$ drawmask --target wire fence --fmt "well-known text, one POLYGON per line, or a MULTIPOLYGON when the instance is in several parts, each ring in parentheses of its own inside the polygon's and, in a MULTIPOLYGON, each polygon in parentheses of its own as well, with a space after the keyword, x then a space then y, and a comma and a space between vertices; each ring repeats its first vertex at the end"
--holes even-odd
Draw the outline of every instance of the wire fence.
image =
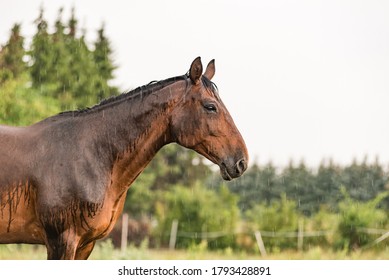
MULTIPOLYGON (((204 240, 220 238, 226 236, 243 234, 256 236, 255 237, 258 247, 262 255, 267 255, 264 242, 262 238, 297 238, 297 247, 300 251, 303 247, 304 238, 309 237, 315 237, 330 236, 334 234, 336 230, 304 231, 304 227, 303 222, 300 222, 297 231, 266 231, 262 230, 252 231, 243 230, 227 231, 205 232, 194 232, 178 231, 178 220, 174 220, 172 223, 171 230, 166 234, 170 236, 169 247, 172 251, 175 247, 177 238, 181 238, 200 239, 204 240)), ((389 229, 366 228, 360 227, 355 229, 358 233, 362 233, 380 236, 365 248, 371 247, 389 238, 389 229)), ((125 250, 127 245, 128 225, 128 214, 123 214, 122 234, 121 238, 122 240, 122 250, 125 250)))
MULTIPOLYGON (((309 231, 278 231, 280 232, 272 231, 264 231, 260 230, 262 237, 277 238, 296 238, 301 235, 305 237, 317 237, 330 235, 335 233, 335 230, 309 231)), ((177 232, 176 236, 179 237, 193 238, 212 239, 221 237, 233 234, 233 235, 240 234, 252 234, 256 233, 247 231, 237 230, 238 231, 230 232, 221 231, 215 232, 185 232, 181 231, 177 232)), ((381 235, 388 234, 389 236, 389 229, 360 228, 356 228, 357 232, 361 232, 369 234, 381 235)))

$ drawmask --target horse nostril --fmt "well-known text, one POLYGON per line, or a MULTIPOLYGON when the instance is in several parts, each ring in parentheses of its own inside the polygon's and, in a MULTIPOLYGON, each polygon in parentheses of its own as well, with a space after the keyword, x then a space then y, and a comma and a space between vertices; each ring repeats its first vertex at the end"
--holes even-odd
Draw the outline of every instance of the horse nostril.
POLYGON ((243 174, 243 173, 246 169, 247 168, 247 164, 245 159, 241 159, 236 163, 235 167, 236 165, 236 172, 238 176, 239 174, 239 176, 243 174))

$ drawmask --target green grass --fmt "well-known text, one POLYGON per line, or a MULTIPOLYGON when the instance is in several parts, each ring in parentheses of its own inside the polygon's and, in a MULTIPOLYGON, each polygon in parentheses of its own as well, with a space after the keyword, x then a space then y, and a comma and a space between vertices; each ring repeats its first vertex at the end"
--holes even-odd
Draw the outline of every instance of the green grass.
MULTIPOLYGON (((363 250, 357 250, 351 253, 347 253, 344 251, 336 251, 328 250, 318 247, 314 247, 308 250, 302 252, 292 251, 284 251, 277 253, 273 253, 263 258, 260 254, 251 254, 235 252, 228 249, 221 251, 209 251, 200 246, 186 250, 150 249, 147 248, 147 243, 139 247, 130 246, 123 252, 119 249, 114 248, 112 244, 108 239, 97 244, 90 257, 93 260, 122 260, 126 259, 137 260, 223 260, 233 259, 236 260, 257 259, 280 260, 389 260, 389 248, 381 251, 371 250, 361 251, 363 250)), ((46 250, 44 246, 38 245, 16 244, 8 244, 6 245, 0 245, 0 260, 42 260, 46 259, 46 250)))

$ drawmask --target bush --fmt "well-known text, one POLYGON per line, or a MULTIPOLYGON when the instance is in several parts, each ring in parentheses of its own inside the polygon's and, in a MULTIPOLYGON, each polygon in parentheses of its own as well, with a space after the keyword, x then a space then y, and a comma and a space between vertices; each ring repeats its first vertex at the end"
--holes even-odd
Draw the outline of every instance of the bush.
POLYGON ((57 101, 52 98, 41 95, 39 91, 28 86, 28 77, 25 75, 17 79, 11 79, 0 85, 1 98, 0 101, 0 124, 17 125, 29 125, 59 112, 59 106, 57 101))
POLYGON ((375 198, 366 202, 361 202, 351 199, 351 198, 344 188, 342 188, 342 192, 345 198, 339 205, 340 216, 339 223, 336 229, 336 241, 334 245, 336 249, 346 249, 349 251, 360 248, 373 242, 377 237, 366 232, 367 228, 383 228, 387 222, 387 216, 385 211, 378 208, 379 203, 388 196, 388 192, 381 193, 375 198))
POLYGON ((304 247, 308 249, 314 247, 319 246, 323 248, 330 248, 334 243, 334 232, 339 220, 339 215, 329 209, 331 208, 327 205, 323 205, 317 213, 313 215, 310 219, 306 219, 307 223, 304 227, 304 231, 311 232, 316 232, 321 233, 316 236, 308 237, 304 237, 304 247))
POLYGON ((164 200, 157 203, 156 210, 158 225, 154 234, 159 241, 160 245, 167 246, 169 242, 171 227, 174 219, 178 221, 178 231, 176 243, 176 248, 189 248, 204 242, 205 238, 202 234, 206 234, 210 232, 216 233, 221 233, 216 236, 208 236, 206 242, 208 249, 222 249, 235 246, 233 231, 235 231, 239 216, 239 210, 237 207, 237 199, 226 187, 222 187, 216 192, 206 189, 201 184, 196 184, 191 188, 180 186, 176 186, 170 191, 165 193, 164 200))
MULTIPOLYGON (((297 232, 298 228, 298 223, 300 216, 296 209, 296 204, 294 201, 288 200, 285 194, 282 194, 280 201, 274 201, 269 205, 259 204, 246 212, 245 215, 249 224, 250 231, 259 231, 279 233, 286 232, 297 232)), ((297 238, 283 237, 267 237, 261 234, 267 250, 275 252, 282 249, 297 248, 297 238)))

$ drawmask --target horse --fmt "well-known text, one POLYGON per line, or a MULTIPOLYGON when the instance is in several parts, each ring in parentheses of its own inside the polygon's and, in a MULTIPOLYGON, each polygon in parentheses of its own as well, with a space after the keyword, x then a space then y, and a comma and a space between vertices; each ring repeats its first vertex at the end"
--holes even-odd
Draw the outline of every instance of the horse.
POLYGON ((190 65, 190 70, 184 75, 152 83, 104 100, 92 107, 87 109, 63 112, 26 127, 0 126, 0 243, 24 243, 45 245, 47 249, 47 259, 88 259, 97 240, 108 235, 122 212, 127 190, 161 148, 170 143, 177 143, 184 147, 195 151, 219 166, 221 175, 224 180, 231 180, 242 175, 247 168, 248 154, 245 143, 232 118, 219 96, 217 87, 211 80, 215 73, 215 60, 210 61, 204 72, 201 58, 197 57, 190 65))

